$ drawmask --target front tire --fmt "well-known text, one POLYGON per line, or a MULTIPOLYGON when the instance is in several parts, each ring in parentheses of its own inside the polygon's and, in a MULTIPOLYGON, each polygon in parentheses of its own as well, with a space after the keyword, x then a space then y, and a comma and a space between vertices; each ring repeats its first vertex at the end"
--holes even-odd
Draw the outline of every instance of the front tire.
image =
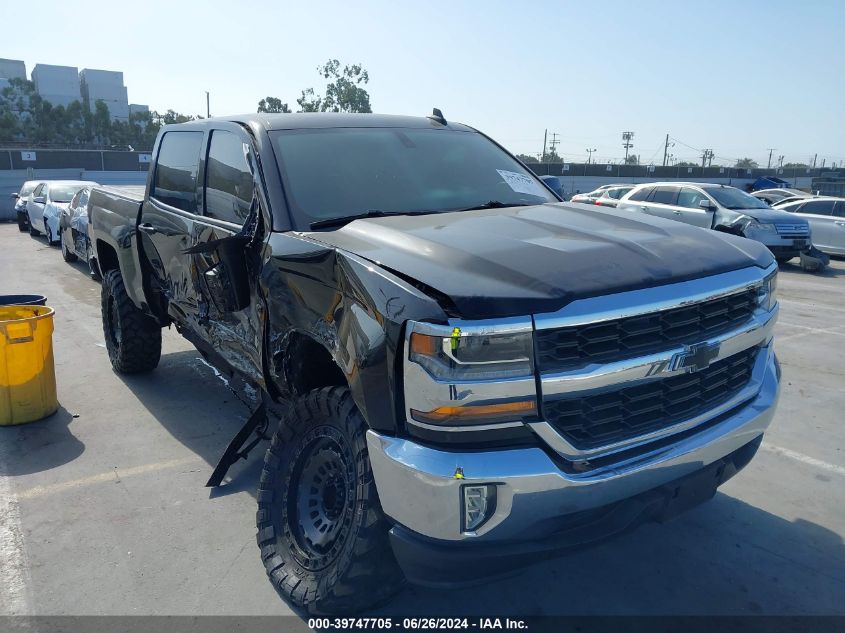
POLYGON ((55 245, 55 239, 52 233, 52 231, 46 219, 44 221, 44 232, 48 247, 55 245))
POLYGON ((403 576, 393 555, 388 538, 389 526, 381 509, 366 448, 366 424, 346 387, 328 387, 311 391, 295 400, 281 421, 266 455, 258 491, 257 538, 266 571, 273 585, 282 596, 310 613, 354 613, 385 601, 401 588, 403 576))
POLYGON ((20 213, 17 213, 17 224, 20 232, 25 232, 29 230, 28 221, 24 214, 20 213))
POLYGON ((161 353, 161 329, 155 321, 136 307, 129 298, 119 271, 111 270, 106 274, 101 291, 101 309, 105 341, 111 363, 116 372, 126 374, 140 373, 153 370, 159 362, 161 353))
POLYGON ((34 237, 40 235, 40 231, 30 222, 29 227, 29 231, 30 235, 34 237))
POLYGON ((78 258, 76 254, 70 251, 67 245, 65 238, 65 233, 63 230, 60 235, 61 250, 64 261, 70 263, 76 262, 78 258))

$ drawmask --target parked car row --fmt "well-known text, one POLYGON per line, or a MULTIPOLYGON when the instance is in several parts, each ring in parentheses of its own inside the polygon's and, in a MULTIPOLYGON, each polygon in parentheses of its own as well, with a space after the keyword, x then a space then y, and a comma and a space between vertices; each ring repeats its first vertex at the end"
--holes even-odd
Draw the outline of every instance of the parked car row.
POLYGON ((749 194, 734 187, 712 183, 690 182, 652 182, 635 185, 607 184, 589 193, 572 195, 571 202, 616 207, 622 210, 671 219, 698 226, 736 234, 761 242, 766 245, 781 264, 814 247, 825 253, 845 256, 845 199, 818 196, 793 188, 765 189, 749 194))
MULTIPOLYGON (((99 276, 94 260, 88 220, 88 202, 93 187, 99 186, 97 182, 68 180, 42 181, 25 181, 18 193, 14 194, 18 228, 22 232, 28 232, 33 236, 44 235, 49 245, 59 246, 64 260, 69 263, 81 260, 89 265, 91 276, 98 280, 99 276)), ((144 191, 142 187, 115 187, 121 189, 144 191)))

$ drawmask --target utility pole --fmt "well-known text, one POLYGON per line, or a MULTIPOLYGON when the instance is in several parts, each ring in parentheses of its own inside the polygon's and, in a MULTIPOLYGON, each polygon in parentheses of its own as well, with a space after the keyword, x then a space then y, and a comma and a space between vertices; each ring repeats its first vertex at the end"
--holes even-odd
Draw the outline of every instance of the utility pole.
POLYGON ((771 167, 772 156, 773 150, 774 152, 776 148, 769 148, 769 156, 767 169, 770 169, 771 167))
POLYGON ((778 166, 779 168, 783 166, 784 155, 780 155, 778 159, 778 166))
POLYGON ((588 153, 588 159, 587 164, 591 164, 591 157, 593 152, 597 151, 596 148, 592 148, 592 149, 587 148, 585 151, 588 153))
POLYGON ((546 161, 546 155, 547 139, 548 133, 547 128, 544 132, 544 138, 543 151, 541 161, 543 163, 547 162, 546 161))
POLYGON ((826 159, 824 158, 823 158, 821 166, 821 168, 824 168, 825 166, 826 159))
POLYGON ((630 131, 626 131, 622 133, 623 145, 625 152, 625 164, 627 164, 628 155, 629 149, 633 147, 633 143, 631 143, 634 136, 634 132, 630 131))
POLYGON ((665 140, 664 149, 663 166, 665 167, 667 164, 668 153, 669 141, 669 135, 667 132, 665 140))
POLYGON ((816 167, 817 159, 817 153, 813 156, 812 165, 813 169, 817 168, 816 167))
POLYGON ((552 137, 549 143, 550 147, 550 154, 556 154, 556 147, 560 142, 557 137, 558 137, 558 133, 552 133, 551 135, 552 137))
POLYGON ((712 149, 704 149, 702 156, 702 167, 703 169, 708 161, 712 165, 712 159, 714 156, 712 149))
POLYGON ((206 91, 207 111, 207 118, 210 118, 210 96, 209 91, 206 91))

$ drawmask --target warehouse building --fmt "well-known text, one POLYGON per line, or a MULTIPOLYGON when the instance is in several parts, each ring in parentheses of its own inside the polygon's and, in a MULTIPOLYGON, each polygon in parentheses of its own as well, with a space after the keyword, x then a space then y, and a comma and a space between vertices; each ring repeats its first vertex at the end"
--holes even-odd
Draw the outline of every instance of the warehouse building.
POLYGON ((129 107, 127 91, 123 81, 123 73, 119 72, 93 69, 83 69, 79 73, 79 82, 84 102, 88 104, 90 111, 94 113, 96 101, 100 100, 105 103, 113 120, 128 120, 129 114, 129 107))
POLYGON ((36 91, 44 100, 48 101, 54 106, 67 106, 74 101, 81 101, 81 96, 78 71, 76 67, 45 64, 36 64, 32 72, 32 78, 36 91))

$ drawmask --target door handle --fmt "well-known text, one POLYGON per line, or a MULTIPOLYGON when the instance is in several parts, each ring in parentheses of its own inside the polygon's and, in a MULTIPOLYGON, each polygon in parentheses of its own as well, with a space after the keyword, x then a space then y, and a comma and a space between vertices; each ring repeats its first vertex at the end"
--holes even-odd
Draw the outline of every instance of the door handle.
POLYGON ((845 227, 845 221, 835 221, 835 223, 836 225, 845 227))
POLYGON ((147 234, 153 234, 157 233, 157 229, 153 225, 148 223, 145 223, 138 226, 139 230, 147 234))
POLYGON ((673 213, 677 215, 681 215, 682 212, 678 210, 673 210, 673 213))

